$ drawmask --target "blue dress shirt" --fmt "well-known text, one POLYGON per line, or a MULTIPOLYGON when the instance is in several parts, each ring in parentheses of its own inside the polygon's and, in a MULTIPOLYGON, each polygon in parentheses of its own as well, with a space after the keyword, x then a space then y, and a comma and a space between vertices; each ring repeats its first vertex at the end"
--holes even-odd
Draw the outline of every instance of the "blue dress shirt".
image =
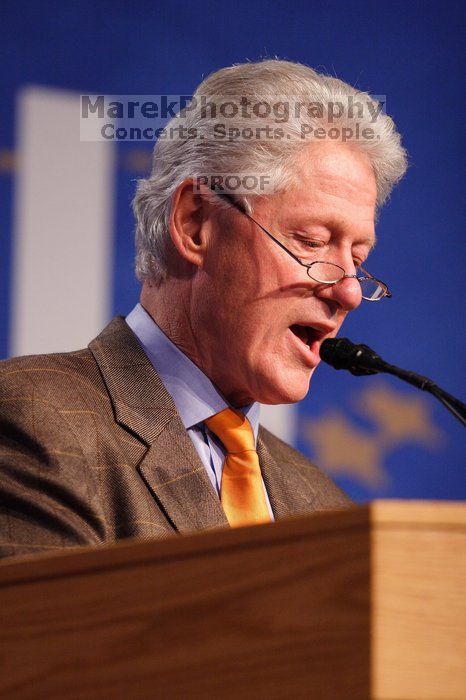
MULTIPOLYGON (((225 451, 222 443, 204 426, 204 420, 228 407, 228 403, 211 381, 164 333, 140 304, 137 304, 125 320, 135 335, 174 401, 183 423, 206 469, 211 482, 219 495, 225 451)), ((259 424, 260 405, 256 402, 240 409, 251 423, 256 443, 259 424)), ((272 520, 273 515, 267 492, 263 483, 268 508, 272 520)))

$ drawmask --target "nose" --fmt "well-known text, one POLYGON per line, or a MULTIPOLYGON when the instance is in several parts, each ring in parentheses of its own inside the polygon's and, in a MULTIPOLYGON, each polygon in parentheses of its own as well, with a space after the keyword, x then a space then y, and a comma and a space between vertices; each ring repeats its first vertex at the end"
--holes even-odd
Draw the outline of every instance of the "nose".
POLYGON ((325 300, 330 301, 346 312, 356 309, 362 303, 362 293, 360 284, 358 280, 354 278, 346 278, 334 284, 319 284, 315 290, 315 295, 325 300))

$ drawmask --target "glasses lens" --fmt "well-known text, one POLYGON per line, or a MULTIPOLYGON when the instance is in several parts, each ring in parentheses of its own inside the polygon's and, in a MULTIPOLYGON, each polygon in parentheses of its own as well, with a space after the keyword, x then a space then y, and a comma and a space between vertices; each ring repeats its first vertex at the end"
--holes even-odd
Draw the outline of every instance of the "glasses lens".
POLYGON ((383 298, 387 295, 387 286, 375 279, 371 278, 359 278, 360 286, 361 284, 362 296, 363 298, 370 301, 377 301, 383 298))
POLYGON ((343 279, 345 275, 343 268, 333 263, 322 262, 318 261, 311 264, 308 269, 308 275, 315 281, 323 283, 335 283, 343 279))

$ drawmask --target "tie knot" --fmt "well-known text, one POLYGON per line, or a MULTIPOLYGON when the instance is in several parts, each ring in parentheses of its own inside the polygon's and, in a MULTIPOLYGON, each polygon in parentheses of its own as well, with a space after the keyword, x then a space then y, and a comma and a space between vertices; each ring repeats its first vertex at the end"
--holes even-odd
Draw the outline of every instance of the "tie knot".
POLYGON ((255 450, 255 443, 253 431, 250 422, 241 412, 231 408, 227 408, 203 421, 207 426, 219 439, 229 453, 235 453, 247 450, 255 450))

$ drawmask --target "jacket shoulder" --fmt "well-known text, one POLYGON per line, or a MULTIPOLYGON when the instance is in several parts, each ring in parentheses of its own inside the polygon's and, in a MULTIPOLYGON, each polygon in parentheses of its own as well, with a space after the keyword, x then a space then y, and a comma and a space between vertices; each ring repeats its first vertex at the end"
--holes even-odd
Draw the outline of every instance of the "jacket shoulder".
POLYGON ((4 402, 16 397, 32 395, 45 401, 49 399, 60 402, 60 395, 64 401, 81 396, 85 399, 88 391, 99 394, 103 397, 106 392, 101 377, 99 369, 91 352, 87 348, 77 351, 62 353, 23 356, 0 361, 0 401, 4 402))

